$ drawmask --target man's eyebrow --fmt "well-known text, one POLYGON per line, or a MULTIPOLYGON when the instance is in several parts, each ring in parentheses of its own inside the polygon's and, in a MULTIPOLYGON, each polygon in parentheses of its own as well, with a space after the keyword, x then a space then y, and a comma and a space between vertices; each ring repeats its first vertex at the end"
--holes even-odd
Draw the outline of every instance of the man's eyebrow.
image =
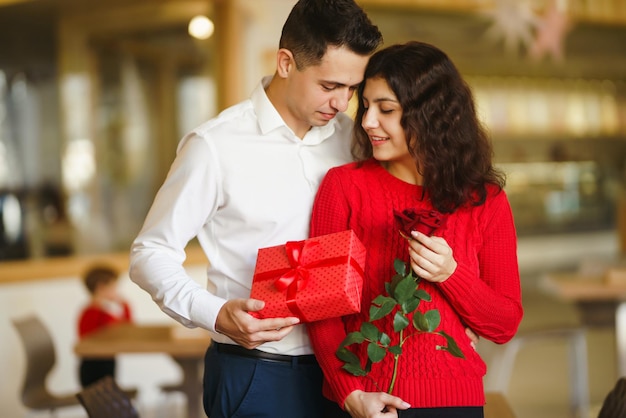
POLYGON ((353 85, 347 85, 347 84, 335 81, 325 80, 321 80, 320 83, 323 84, 331 85, 335 87, 343 87, 356 88, 362 83, 360 82, 353 85))

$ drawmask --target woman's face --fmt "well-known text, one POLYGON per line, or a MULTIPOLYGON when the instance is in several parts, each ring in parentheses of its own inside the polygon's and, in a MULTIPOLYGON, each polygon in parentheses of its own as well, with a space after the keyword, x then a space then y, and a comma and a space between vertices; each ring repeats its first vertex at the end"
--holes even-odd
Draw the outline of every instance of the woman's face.
POLYGON ((401 119, 403 111, 398 99, 388 85, 385 79, 379 78, 366 79, 362 97, 364 109, 361 125, 369 137, 372 146, 374 159, 391 164, 399 163, 404 165, 415 166, 414 161, 409 153, 404 130, 401 125, 401 119))

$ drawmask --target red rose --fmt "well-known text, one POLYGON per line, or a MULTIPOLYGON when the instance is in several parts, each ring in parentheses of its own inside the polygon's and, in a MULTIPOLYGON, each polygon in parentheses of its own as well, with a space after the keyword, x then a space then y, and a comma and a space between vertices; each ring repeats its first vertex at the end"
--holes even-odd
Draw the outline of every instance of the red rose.
POLYGON ((406 209, 401 212, 394 210, 394 217, 402 235, 406 237, 411 237, 411 232, 416 231, 420 232, 428 236, 430 236, 445 223, 445 216, 439 212, 432 210, 417 210, 412 208, 410 209, 406 209))

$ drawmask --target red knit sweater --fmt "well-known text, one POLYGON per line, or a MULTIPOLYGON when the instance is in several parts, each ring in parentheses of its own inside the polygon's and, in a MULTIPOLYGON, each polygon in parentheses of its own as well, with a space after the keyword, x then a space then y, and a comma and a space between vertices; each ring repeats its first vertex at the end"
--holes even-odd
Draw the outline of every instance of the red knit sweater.
MULTIPOLYGON (((466 359, 457 358, 444 351, 437 351, 435 346, 446 343, 440 335, 420 334, 408 338, 399 361, 399 372, 393 393, 416 407, 484 406, 483 376, 486 372, 486 365, 470 344, 464 328, 469 327, 482 337, 498 343, 505 343, 515 335, 523 314, 516 250, 516 236, 511 210, 505 193, 493 186, 484 205, 458 209, 449 216, 444 227, 434 234, 445 239, 451 247, 457 264, 456 271, 443 283, 435 284, 422 280, 420 286, 432 296, 432 302, 421 302, 419 310, 439 309, 441 317, 440 329, 454 337, 466 359)), ((355 390, 387 391, 392 374, 393 358, 388 354, 382 362, 374 364, 368 377, 356 377, 341 369, 342 363, 334 353, 348 332, 359 330, 362 322, 367 321, 371 301, 378 295, 384 293, 384 283, 392 278, 394 258, 408 259, 408 245, 400 235, 394 222, 393 211, 409 208, 433 209, 427 197, 422 196, 422 188, 405 182, 391 175, 376 161, 370 160, 360 168, 354 163, 330 170, 321 185, 314 205, 311 223, 311 237, 352 229, 368 249, 367 256, 361 314, 309 323, 309 331, 315 353, 325 375, 324 394, 343 406, 346 396, 355 390)), ((397 335, 393 330, 391 314, 375 323, 397 343, 397 335)), ((360 359, 367 359, 366 344, 361 344, 360 359)))
POLYGON ((123 309, 120 316, 116 316, 97 305, 93 303, 85 307, 81 313, 78 323, 78 333, 80 338, 90 333, 112 325, 132 322, 132 315, 129 305, 125 302, 122 303, 123 309))

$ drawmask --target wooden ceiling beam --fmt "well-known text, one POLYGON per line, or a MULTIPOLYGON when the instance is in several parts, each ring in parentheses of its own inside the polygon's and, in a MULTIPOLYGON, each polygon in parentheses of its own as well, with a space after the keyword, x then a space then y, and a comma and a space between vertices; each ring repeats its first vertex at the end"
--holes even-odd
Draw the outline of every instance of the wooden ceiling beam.
POLYGON ((27 2, 31 3, 37 0, 0 0, 0 7, 18 4, 19 3, 27 3, 27 2))

